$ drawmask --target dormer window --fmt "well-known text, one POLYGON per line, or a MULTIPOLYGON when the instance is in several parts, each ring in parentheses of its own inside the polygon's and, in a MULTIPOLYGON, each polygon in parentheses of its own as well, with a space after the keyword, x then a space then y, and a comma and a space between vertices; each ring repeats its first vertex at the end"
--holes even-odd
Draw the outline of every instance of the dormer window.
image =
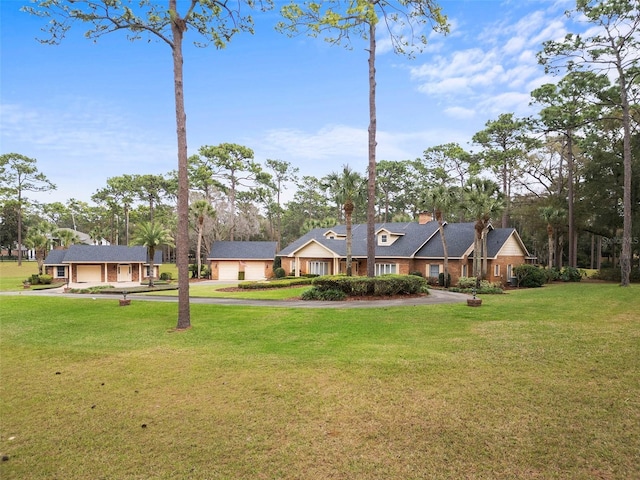
POLYGON ((381 234, 380 237, 380 243, 385 244, 388 242, 388 235, 386 234, 381 234))

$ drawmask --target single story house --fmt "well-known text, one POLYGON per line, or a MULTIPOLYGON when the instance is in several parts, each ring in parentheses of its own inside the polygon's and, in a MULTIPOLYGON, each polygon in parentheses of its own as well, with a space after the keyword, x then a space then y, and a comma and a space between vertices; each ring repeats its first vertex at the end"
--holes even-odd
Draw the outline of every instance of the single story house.
MULTIPOLYGON (((405 274, 417 272, 426 277, 437 277, 444 270, 444 253, 437 222, 431 219, 431 215, 422 215, 419 222, 383 223, 375 225, 375 275, 390 273, 405 274)), ((304 274, 316 274, 321 275, 346 273, 346 225, 327 228, 315 228, 279 252, 282 267, 288 273, 297 276, 304 274)), ((504 284, 512 281, 512 267, 534 260, 514 228, 494 228, 490 226, 487 236, 488 264, 487 280, 504 284)), ((454 284, 459 277, 473 276, 474 234, 474 222, 463 223, 445 223, 444 231, 448 249, 448 269, 454 284)), ((354 224, 352 228, 352 274, 357 275, 367 275, 367 224, 354 224)))
MULTIPOLYGON (((108 284, 122 282, 141 282, 150 276, 150 265, 148 259, 147 248, 143 246, 86 245, 75 244, 66 249, 55 249, 50 251, 44 261, 45 272, 50 275, 56 280, 64 280, 70 283, 103 283, 108 284)), ((154 278, 159 278, 159 267, 162 262, 162 251, 156 251, 154 261, 154 278)))
POLYGON ((245 280, 264 280, 273 276, 273 264, 276 256, 277 242, 263 241, 214 241, 211 246, 210 253, 207 259, 210 264, 211 279, 216 280, 226 280, 230 281, 245 280))

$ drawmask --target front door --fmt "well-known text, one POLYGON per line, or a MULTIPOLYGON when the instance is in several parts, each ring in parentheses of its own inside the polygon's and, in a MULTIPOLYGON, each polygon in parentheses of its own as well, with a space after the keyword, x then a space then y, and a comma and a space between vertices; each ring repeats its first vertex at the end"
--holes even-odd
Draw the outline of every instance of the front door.
POLYGON ((130 264, 120 264, 117 268, 117 282, 132 282, 132 268, 130 264))

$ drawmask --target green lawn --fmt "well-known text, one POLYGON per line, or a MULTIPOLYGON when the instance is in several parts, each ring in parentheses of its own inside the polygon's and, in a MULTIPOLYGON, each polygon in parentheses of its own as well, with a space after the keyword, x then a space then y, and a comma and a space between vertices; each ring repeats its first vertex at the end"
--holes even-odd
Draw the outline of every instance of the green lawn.
POLYGON ((177 317, 177 304, 136 301, 129 307, 117 307, 117 301, 24 296, 0 296, 0 453, 9 459, 0 463, 0 479, 623 479, 640 478, 640 285, 626 289, 610 284, 566 284, 483 297, 483 307, 470 308, 463 304, 413 307, 335 310, 231 307, 193 304, 191 331, 172 333, 177 317))
POLYGON ((0 262, 0 291, 16 291, 23 290, 22 282, 34 274, 38 274, 38 269, 36 261, 23 261, 21 266, 18 266, 17 262, 13 261, 7 262, 0 262))

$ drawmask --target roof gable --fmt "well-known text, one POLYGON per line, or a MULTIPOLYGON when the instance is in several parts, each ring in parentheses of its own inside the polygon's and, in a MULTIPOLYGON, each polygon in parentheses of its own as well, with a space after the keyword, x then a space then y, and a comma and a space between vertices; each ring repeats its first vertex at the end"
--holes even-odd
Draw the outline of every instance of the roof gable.
MULTIPOLYGON (((376 245, 376 257, 387 258, 387 257, 408 258, 412 257, 419 248, 431 237, 438 227, 437 222, 429 222, 425 224, 419 224, 415 222, 404 222, 400 223, 390 223, 376 224, 375 232, 388 231, 397 238, 393 243, 382 245, 376 245)), ((280 251, 277 255, 292 257, 296 256, 306 244, 312 240, 323 246, 340 257, 346 256, 346 242, 342 240, 326 238, 325 234, 330 231, 341 236, 346 227, 341 225, 329 228, 317 228, 304 235, 280 251)), ((352 256, 358 258, 367 258, 367 224, 354 224, 352 228, 352 256)))

